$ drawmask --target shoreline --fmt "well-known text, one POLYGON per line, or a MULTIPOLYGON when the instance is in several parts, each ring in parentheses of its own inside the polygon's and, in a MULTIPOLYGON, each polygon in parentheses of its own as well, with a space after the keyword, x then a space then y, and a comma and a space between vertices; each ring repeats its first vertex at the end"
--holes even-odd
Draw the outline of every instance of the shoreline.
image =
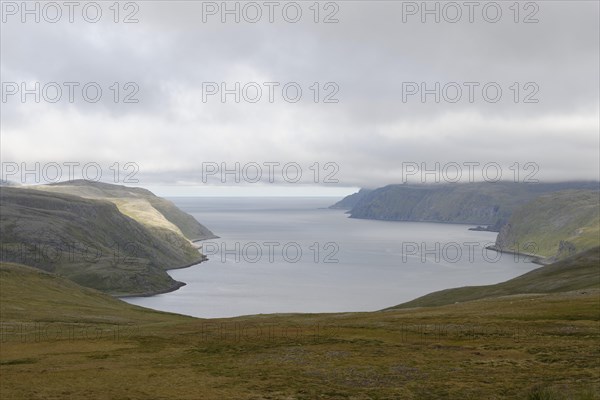
POLYGON ((174 281, 175 283, 174 285, 166 289, 152 292, 148 292, 137 294, 114 295, 113 297, 121 300, 129 298, 146 297, 151 297, 156 295, 168 293, 173 292, 177 290, 182 287, 187 285, 186 283, 178 281, 174 281))
MULTIPOLYGON (((474 231, 486 231, 490 232, 499 233, 497 231, 493 231, 481 229, 476 228, 489 224, 478 222, 460 222, 450 221, 428 220, 401 220, 384 218, 364 217, 352 216, 351 213, 348 217, 349 219, 366 220, 380 221, 389 222, 404 222, 427 223, 445 224, 458 225, 468 225, 473 227, 475 229, 468 229, 474 231)), ((344 213, 349 215, 349 212, 344 213)))
MULTIPOLYGON (((175 281, 174 285, 166 289, 136 294, 115 295, 113 296, 120 299, 152 297, 156 295, 174 292, 188 284, 185 282, 175 281)), ((476 229, 482 227, 476 224, 464 222, 459 223, 455 222, 425 221, 409 221, 387 220, 368 218, 355 218, 365 220, 391 222, 401 222, 426 223, 470 226, 469 231, 479 232, 483 231, 497 233, 486 229, 476 229)), ((201 247, 200 243, 203 241, 219 238, 216 234, 210 237, 190 240, 197 249, 201 257, 196 261, 183 265, 166 268, 167 271, 172 270, 188 268, 209 260, 209 258, 200 252, 201 247)), ((495 245, 485 246, 486 249, 501 253, 511 254, 529 258, 533 264, 544 266, 552 262, 537 255, 516 252, 507 250, 499 250, 495 245)), ((497 285, 502 282, 492 283, 497 285)), ((449 287, 447 290, 456 288, 449 287)), ((354 218, 350 216, 349 218, 354 218)), ((432 293, 427 293, 427 295, 432 293)))
MULTIPOLYGON (((174 280, 174 285, 164 289, 155 291, 146 292, 130 294, 123 294, 111 295, 118 299, 132 298, 139 297, 151 297, 156 295, 170 293, 176 291, 182 287, 187 285, 187 283, 179 281, 174 280)), ((175 270, 188 268, 202 263, 209 260, 207 256, 199 252, 200 258, 190 263, 182 265, 165 268, 165 271, 175 270)), ((196 246, 196 243, 212 239, 219 238, 219 236, 214 235, 211 237, 191 240, 192 245, 196 246)))
POLYGON ((532 258, 532 263, 543 266, 547 265, 552 264, 552 260, 547 257, 543 257, 528 253, 525 253, 507 250, 502 250, 498 248, 494 245, 490 246, 487 246, 486 249, 495 251, 502 254, 511 254, 526 257, 532 258))

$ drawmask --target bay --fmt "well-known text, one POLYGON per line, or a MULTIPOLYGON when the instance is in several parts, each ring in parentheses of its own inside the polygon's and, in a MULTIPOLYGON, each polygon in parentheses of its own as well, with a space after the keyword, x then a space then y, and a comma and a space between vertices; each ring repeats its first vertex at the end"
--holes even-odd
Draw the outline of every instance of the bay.
POLYGON ((470 225, 352 219, 342 210, 327 209, 339 199, 326 197, 304 198, 295 197, 241 198, 182 197, 169 199, 183 210, 191 214, 220 237, 199 243, 210 260, 188 268, 168 271, 173 278, 187 284, 177 291, 149 297, 125 298, 129 303, 160 310, 207 318, 267 313, 302 313, 372 311, 395 305, 434 291, 453 287, 499 283, 539 267, 528 259, 484 249, 495 241, 496 232, 468 231, 470 225))

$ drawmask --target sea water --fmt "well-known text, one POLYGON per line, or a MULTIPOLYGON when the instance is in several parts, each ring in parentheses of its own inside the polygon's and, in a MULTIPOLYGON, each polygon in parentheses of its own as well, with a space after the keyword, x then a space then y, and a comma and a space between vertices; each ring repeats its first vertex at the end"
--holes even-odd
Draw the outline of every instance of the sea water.
POLYGON ((224 317, 265 313, 298 313, 372 311, 399 304, 434 291, 454 287, 497 283, 517 276, 538 267, 528 259, 484 249, 495 241, 496 233, 467 230, 471 225, 418 222, 381 221, 349 218, 345 211, 326 208, 339 199, 325 197, 305 198, 292 197, 246 198, 181 197, 171 199, 178 207, 192 215, 220 237, 199 243, 210 260, 188 268, 168 271, 175 280, 186 282, 185 286, 174 292, 148 297, 126 298, 129 303, 160 310, 201 317, 224 317))

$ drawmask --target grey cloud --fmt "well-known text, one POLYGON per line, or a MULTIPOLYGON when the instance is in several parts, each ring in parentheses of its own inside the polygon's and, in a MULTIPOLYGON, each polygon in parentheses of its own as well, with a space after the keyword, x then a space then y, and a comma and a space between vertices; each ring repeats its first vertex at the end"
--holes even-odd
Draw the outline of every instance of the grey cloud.
MULTIPOLYGON (((514 24, 506 3, 502 3, 506 13, 497 25, 477 19, 475 23, 420 23, 416 17, 402 24, 402 2, 339 2, 338 24, 314 24, 307 13, 300 23, 238 23, 202 22, 201 2, 140 2, 139 24, 88 23, 22 24, 12 20, 2 25, 1 54, 2 82, 22 80, 99 82, 105 90, 114 82, 135 81, 140 87, 138 104, 113 103, 106 92, 100 104, 76 103, 39 104, 11 102, 2 105, 2 160, 72 159, 134 160, 145 166, 147 176, 164 177, 164 173, 193 177, 200 161, 259 161, 339 162, 342 184, 349 186, 375 186, 398 181, 397 167, 403 161, 457 161, 538 162, 543 179, 598 179, 599 36, 598 3, 580 2, 539 2, 538 24, 514 24), (296 81, 304 87, 303 100, 293 105, 279 98, 275 103, 239 104, 201 101, 202 82, 296 81), (402 82, 499 82, 504 96, 498 103, 487 103, 476 90, 476 102, 419 102, 417 95, 402 103, 402 82), (309 87, 314 82, 339 84, 338 104, 313 104, 309 87), (538 84, 537 104, 514 103, 509 87, 515 82, 538 84), (31 145, 46 148, 44 153, 31 145)), ((528 93, 520 86, 521 97, 528 93)))

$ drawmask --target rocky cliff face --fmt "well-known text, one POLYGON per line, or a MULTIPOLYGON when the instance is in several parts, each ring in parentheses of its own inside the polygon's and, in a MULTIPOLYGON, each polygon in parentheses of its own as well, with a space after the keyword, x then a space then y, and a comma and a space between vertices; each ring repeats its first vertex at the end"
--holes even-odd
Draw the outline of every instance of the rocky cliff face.
POLYGON ((373 191, 359 201, 350 211, 351 217, 358 218, 404 221, 420 221, 466 223, 488 225, 492 225, 508 217, 507 202, 494 190, 486 188, 486 192, 480 192, 476 186, 426 186, 392 185, 373 191))
POLYGON ((475 224, 488 226, 497 232, 506 223, 514 210, 532 200, 541 194, 569 188, 594 188, 598 183, 573 182, 550 184, 521 184, 506 182, 482 183, 431 185, 391 185, 377 189, 353 199, 347 198, 338 203, 347 204, 345 200, 355 201, 349 213, 352 218, 359 218, 404 221, 420 221, 475 224))

